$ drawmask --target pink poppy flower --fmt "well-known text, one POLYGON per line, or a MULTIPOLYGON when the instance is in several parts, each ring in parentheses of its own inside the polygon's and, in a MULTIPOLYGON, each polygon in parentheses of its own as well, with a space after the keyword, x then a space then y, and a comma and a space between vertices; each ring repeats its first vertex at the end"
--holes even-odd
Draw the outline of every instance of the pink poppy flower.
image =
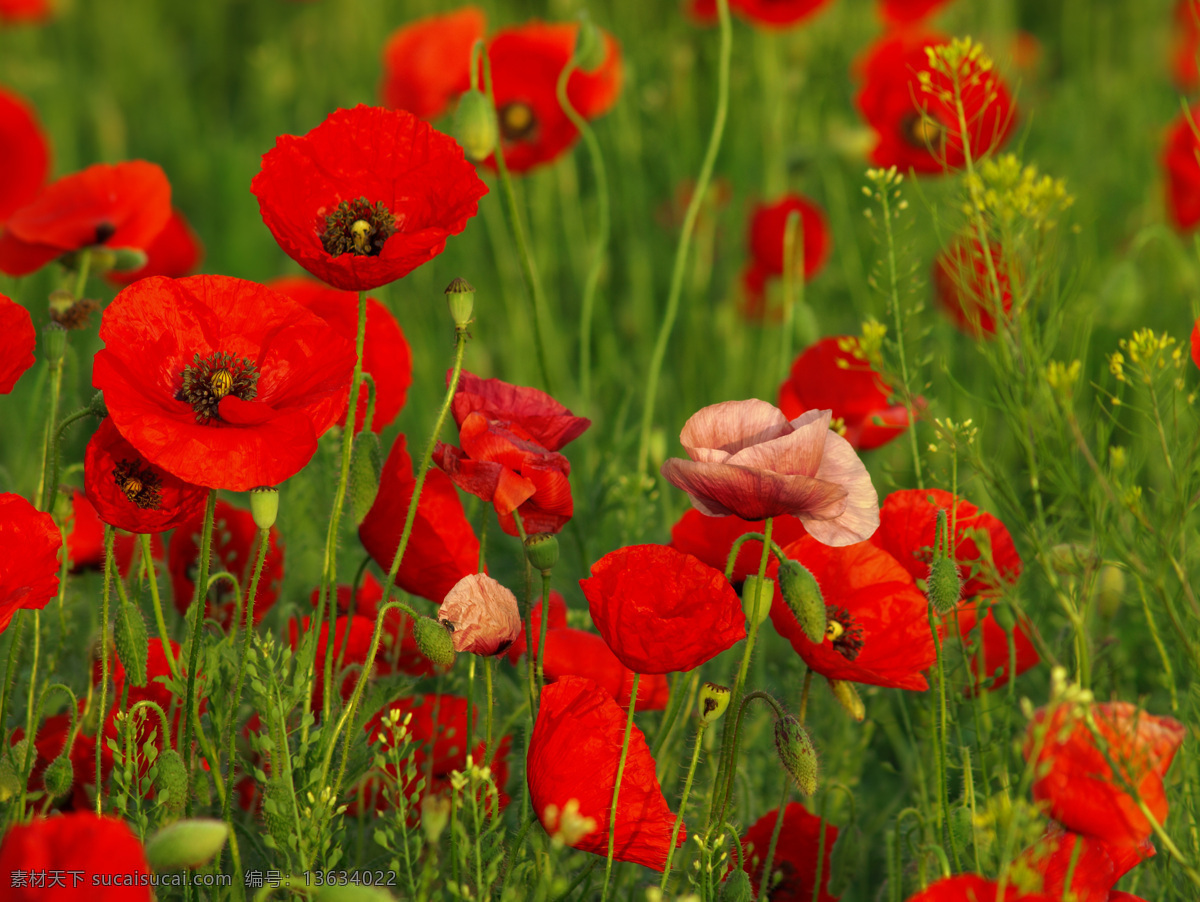
POLYGON ((451 627, 455 651, 487 656, 496 655, 506 650, 521 634, 522 626, 516 598, 512 592, 486 574, 477 573, 468 575, 459 580, 446 596, 438 612, 438 620, 451 627))

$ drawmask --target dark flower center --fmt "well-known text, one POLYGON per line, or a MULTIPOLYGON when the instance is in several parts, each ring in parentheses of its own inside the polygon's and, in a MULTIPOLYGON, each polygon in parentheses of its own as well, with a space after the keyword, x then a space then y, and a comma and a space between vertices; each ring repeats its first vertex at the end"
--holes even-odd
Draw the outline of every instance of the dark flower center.
POLYGON ((527 138, 535 129, 537 125, 537 120, 532 107, 525 102, 517 101, 505 105, 499 112, 499 121, 501 133, 504 139, 508 141, 517 141, 527 138))
POLYGON ((381 202, 371 203, 364 196, 352 201, 342 201, 325 220, 325 229, 320 238, 324 248, 332 257, 350 253, 361 256, 376 256, 380 254, 386 241, 396 230, 394 214, 381 202))
POLYGON ((130 502, 142 509, 159 509, 161 500, 161 478, 149 467, 140 467, 137 461, 121 460, 112 472, 115 482, 130 502))
POLYGON ((95 238, 93 243, 97 245, 104 244, 115 234, 116 228, 112 223, 106 222, 101 222, 95 228, 95 238))
POLYGON ((938 148, 942 142, 945 130, 941 124, 934 118, 917 113, 912 113, 904 118, 901 122, 901 134, 905 141, 913 147, 922 150, 928 150, 932 148, 938 148))
POLYGON ((176 398, 191 405, 195 413, 197 423, 206 424, 212 419, 219 418, 219 403, 222 398, 231 395, 245 401, 253 400, 257 394, 257 382, 259 374, 253 361, 248 358, 237 359, 233 355, 223 352, 215 352, 204 359, 195 354, 192 364, 184 367, 182 374, 182 386, 176 398))
POLYGON ((835 605, 826 605, 827 621, 826 638, 830 639, 833 649, 850 661, 854 661, 862 650, 864 644, 862 628, 846 609, 835 605))

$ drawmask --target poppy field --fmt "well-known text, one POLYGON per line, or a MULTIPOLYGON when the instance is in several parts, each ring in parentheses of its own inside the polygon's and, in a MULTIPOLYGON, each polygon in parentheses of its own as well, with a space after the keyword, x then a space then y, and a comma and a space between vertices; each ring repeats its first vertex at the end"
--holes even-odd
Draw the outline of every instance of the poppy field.
POLYGON ((1200 898, 1200 514, 1200 102, 1200 0, 476 0, 209 0, 205 2, 0 0, 0 899, 610 902, 1194 902, 1200 898))

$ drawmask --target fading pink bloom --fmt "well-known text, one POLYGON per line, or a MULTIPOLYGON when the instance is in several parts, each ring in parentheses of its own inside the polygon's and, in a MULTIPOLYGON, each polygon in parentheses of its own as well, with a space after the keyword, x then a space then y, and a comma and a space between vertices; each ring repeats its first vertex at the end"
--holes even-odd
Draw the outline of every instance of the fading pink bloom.
POLYGON ((466 652, 484 656, 492 656, 503 652, 521 635, 522 625, 516 599, 512 592, 486 574, 476 573, 464 577, 458 581, 446 596, 439 609, 438 620, 452 630, 454 648, 456 652, 466 652))
POLYGON ((749 521, 789 514, 802 519, 809 534, 825 545, 845 546, 868 539, 879 526, 878 495, 864 466, 848 441, 830 430, 831 410, 810 410, 791 422, 779 409, 760 399, 724 402, 701 409, 687 421, 679 438, 691 460, 669 459, 660 470, 672 484, 688 493, 695 508, 710 517, 735 515, 749 521))

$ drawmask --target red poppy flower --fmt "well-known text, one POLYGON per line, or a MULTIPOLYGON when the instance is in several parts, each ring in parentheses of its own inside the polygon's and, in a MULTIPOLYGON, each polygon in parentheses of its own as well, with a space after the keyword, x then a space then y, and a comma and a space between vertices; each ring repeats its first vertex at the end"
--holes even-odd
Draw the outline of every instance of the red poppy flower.
POLYGON ((842 421, 846 440, 855 450, 869 450, 885 444, 902 433, 908 426, 908 412, 903 405, 890 403, 892 389, 874 369, 861 351, 858 339, 852 336, 832 336, 820 340, 803 351, 793 363, 789 378, 780 386, 779 407, 790 420, 812 409, 830 409, 833 417, 842 421))
POLYGON ((451 409, 459 426, 461 449, 438 442, 432 459, 461 488, 494 505, 502 528, 509 535, 519 535, 512 512, 518 509, 527 534, 560 531, 574 512, 568 477, 571 467, 566 457, 556 451, 590 427, 589 419, 573 416, 568 409, 536 389, 510 385, 497 379, 484 380, 464 371, 451 409))
MULTIPOLYGON (((678 549, 723 572, 734 541, 748 533, 763 533, 766 521, 748 521, 736 516, 710 517, 690 508, 671 529, 671 547, 678 549)), ((749 574, 757 574, 761 562, 762 544, 759 540, 750 540, 742 544, 734 565, 732 583, 741 583, 749 574)), ((802 521, 787 515, 774 519, 772 540, 781 546, 785 546, 807 534, 802 521)))
POLYGON ((896 490, 886 498, 880 512, 880 529, 870 538, 872 543, 887 551, 916 579, 927 579, 935 539, 937 510, 944 509, 953 521, 955 537, 954 553, 963 582, 962 597, 968 599, 980 594, 997 594, 1004 584, 1014 583, 1021 573, 1021 561, 1008 531, 998 519, 960 498, 955 505, 954 495, 939 489, 896 490), (983 548, 990 548, 990 560, 976 542, 985 536, 983 548))
POLYGON ((85 491, 100 520, 119 529, 134 533, 156 533, 174 528, 202 513, 208 490, 184 482, 145 460, 130 443, 121 436, 111 418, 106 417, 91 438, 85 452, 85 491))
MULTIPOLYGON (((612 799, 627 717, 609 694, 590 680, 566 677, 543 688, 536 721, 529 743, 526 773, 533 807, 548 835, 562 832, 569 846, 600 855, 607 855, 612 799), (564 813, 573 800, 577 806, 577 819, 591 819, 592 829, 570 823, 564 813)), ((635 862, 660 871, 664 869, 675 819, 664 798, 655 773, 655 763, 641 730, 635 725, 631 728, 618 805, 615 812, 614 860, 635 862)), ((677 845, 684 843, 686 830, 681 827, 677 845)))
POLYGON ((1163 165, 1166 171, 1167 208, 1172 222, 1178 229, 1185 231, 1192 229, 1200 222, 1200 163, 1197 159, 1200 144, 1192 125, 1192 121, 1200 122, 1200 104, 1190 110, 1188 115, 1181 114, 1172 124, 1163 156, 1163 165))
POLYGON ((968 689, 968 693, 979 690, 992 691, 1005 686, 1009 682, 1010 642, 1015 643, 1015 675, 1019 676, 1040 663, 1040 657, 1030 638, 1031 625, 1025 616, 1019 614, 1011 636, 996 620, 990 609, 979 625, 977 600, 967 600, 955 611, 959 632, 966 638, 978 625, 979 633, 968 638, 976 645, 976 652, 971 656, 970 665, 974 678, 974 687, 968 689))
MULTIPOLYGON (((520 173, 558 158, 578 140, 580 134, 559 106, 556 92, 558 78, 573 55, 578 28, 578 24, 547 24, 534 20, 523 25, 498 31, 490 40, 487 48, 492 70, 493 90, 506 164, 513 173, 520 173)), ((622 82, 622 63, 619 45, 609 33, 602 32, 605 44, 605 59, 593 72, 577 70, 568 78, 567 93, 573 107, 584 119, 591 120, 606 112, 615 104, 622 82)), ((494 167, 494 157, 488 157, 487 165, 494 167)))
POLYGON ((383 73, 380 89, 383 104, 389 108, 405 110, 422 119, 433 120, 448 109, 452 101, 470 87, 470 57, 473 44, 485 36, 486 14, 478 7, 470 5, 447 13, 427 16, 398 28, 388 39, 383 48, 383 73))
MULTIPOLYGON (((924 691, 928 685, 923 673, 937 658, 928 622, 928 602, 904 568, 891 555, 868 542, 834 548, 807 536, 784 548, 785 554, 805 566, 814 576, 823 593, 830 628, 819 645, 809 640, 776 587, 770 616, 778 633, 789 641, 811 669, 830 679, 924 691)), ((779 567, 773 560, 768 572, 773 578, 779 567)))
POLYGON ((409 112, 362 106, 336 111, 303 137, 279 135, 275 147, 263 156, 262 169, 250 183, 265 223, 283 250, 310 273, 334 287, 352 291, 370 290, 395 281, 442 252, 448 237, 460 233, 477 210, 478 202, 488 191, 454 139, 439 132, 409 112))
MULTIPOLYGON (((766 898, 774 902, 813 902, 821 837, 821 818, 812 814, 801 804, 793 802, 787 804, 771 870, 772 878, 766 898)), ((762 873, 778 815, 778 809, 774 809, 755 821, 742 838, 743 868, 750 877, 755 897, 759 895, 762 873)), ((821 889, 817 898, 820 902, 837 902, 837 897, 828 892, 827 883, 830 873, 830 856, 839 832, 837 827, 826 823, 824 829, 824 852, 820 862, 821 889)))
POLYGON ((919 22, 937 12, 941 7, 946 5, 951 0, 879 0, 879 11, 885 23, 890 26, 907 26, 919 22))
POLYGON ((933 270, 934 292, 939 305, 959 330, 978 338, 995 334, 998 318, 1007 318, 1013 305, 1013 283, 999 243, 990 244, 989 251, 1000 289, 1002 314, 997 308, 990 271, 979 240, 960 238, 936 257, 933 270))
POLYGON ((1025 893, 1009 883, 1002 897, 997 883, 975 874, 961 874, 956 876, 941 879, 931 884, 925 889, 908 899, 907 902, 1061 902, 1046 895, 1025 893))
POLYGON ((53 10, 50 0, 0 0, 0 23, 11 25, 40 23, 46 21, 50 16, 53 10))
MULTIPOLYGON (((1026 758, 1037 752, 1037 769, 1032 791, 1034 800, 1045 804, 1048 815, 1075 832, 1118 845, 1137 845, 1150 836, 1152 827, 1115 775, 1087 722, 1067 704, 1037 710, 1025 736, 1024 753, 1026 758)), ((1151 715, 1124 701, 1091 705, 1088 711, 1110 757, 1159 823, 1164 821, 1169 810, 1162 780, 1187 732, 1183 724, 1171 718, 1151 715)))
POLYGON ((181 211, 172 207, 170 218, 155 238, 143 249, 147 257, 146 264, 136 270, 126 271, 112 270, 105 274, 106 279, 114 285, 124 286, 153 275, 175 278, 189 275, 199 267, 204 255, 204 249, 198 237, 181 211))
MULTIPOLYGON (((219 499, 216 504, 212 541, 213 572, 226 570, 237 576, 243 595, 248 591, 258 547, 258 529, 250 512, 219 499)), ((185 614, 193 599, 196 589, 194 581, 197 571, 204 512, 202 510, 173 534, 168 548, 168 567, 171 577, 175 605, 180 614, 185 614)), ((258 624, 277 600, 283 577, 283 552, 276 527, 269 530, 267 551, 255 596, 254 623, 258 624)), ((221 579, 209 590, 205 616, 214 618, 228 629, 239 603, 229 582, 221 579)))
POLYGON ((638 673, 689 672, 746 637, 745 616, 739 598, 721 572, 686 554, 664 545, 639 545, 618 549, 592 564, 590 578, 580 580, 580 586, 589 603, 592 617, 606 642, 625 666, 638 673))
POLYGON ((803 196, 791 193, 770 204, 757 204, 750 218, 748 242, 750 253, 754 261, 770 275, 782 276, 784 269, 786 222, 794 211, 801 215, 796 237, 802 240, 804 278, 810 281, 827 261, 831 248, 831 235, 825 216, 819 207, 803 196))
POLYGON ((31 316, 25 307, 0 294, 0 333, 3 337, 3 345, 0 349, 0 394, 9 394, 20 378, 35 362, 34 351, 37 339, 31 316))
POLYGON ((710 516, 736 515, 752 521, 789 513, 802 519, 809 534, 826 543, 841 545, 862 541, 875 531, 878 525, 878 498, 865 467, 847 441, 829 430, 830 411, 811 411, 792 421, 766 401, 752 399, 711 404, 688 419, 679 438, 691 460, 669 459, 661 467, 662 474, 677 487, 687 492, 695 508, 710 516))
MULTIPOLYGON (((0 170, 6 174, 0 189, 0 224, 4 223, 13 212, 33 200, 43 186, 49 170, 50 160, 49 146, 33 109, 22 97, 0 87, 0 170)), ((5 20, 4 1, 0 0, 0 21, 5 20)))
MULTIPOLYGON (((430 470, 423 485, 410 538, 395 583, 410 594, 440 602, 460 578, 478 570, 479 543, 463 511, 461 502, 452 482, 442 472, 430 470)), ((415 484, 411 460, 406 450, 406 438, 402 433, 396 439, 381 472, 379 492, 371 509, 359 527, 359 536, 365 549, 384 572, 389 571, 398 547, 407 511, 415 484)))
POLYGON ((31 822, 12 826, 0 842, 0 867, 9 885, 5 895, 11 902, 69 902, 81 896, 81 890, 72 886, 71 873, 83 873, 89 882, 82 894, 95 902, 150 902, 152 896, 149 884, 150 872, 141 843, 124 821, 87 812, 79 812, 48 818, 34 818, 31 822), (20 873, 63 874, 61 886, 49 878, 36 884, 32 879, 20 887, 13 877, 20 873), (145 880, 145 885, 129 885, 129 880, 145 880))
MULTIPOLYGON (((855 101, 861 113, 877 134, 878 142, 870 157, 874 165, 931 174, 962 168, 966 160, 951 78, 931 69, 925 49, 946 43, 941 36, 900 33, 884 37, 869 50, 864 69, 865 82, 855 101), (923 86, 922 78, 928 78, 928 87, 923 86)), ((994 70, 980 70, 977 59, 963 63, 960 78, 971 155, 974 160, 1003 145, 1013 131, 1016 108, 1006 86, 994 70)))
POLYGON ((21 496, 4 492, 0 497, 0 633, 7 627, 18 609, 40 610, 59 593, 59 552, 62 547, 62 534, 50 514, 38 511, 21 496))
MULTIPOLYGON (((811 17, 821 10, 831 0, 730 0, 729 5, 731 12, 752 23, 775 28, 784 28, 796 25, 811 17)), ((686 0, 686 10, 692 19, 701 24, 713 24, 717 19, 717 9, 716 0, 686 0)))
POLYGON ((285 296, 255 283, 216 274, 178 278, 148 277, 123 290, 104 312, 99 335, 107 346, 94 356, 93 387, 104 391, 108 411, 123 436, 150 462, 192 484, 235 491, 279 484, 303 468, 316 451, 317 439, 342 415, 355 358, 354 345, 337 335, 324 321, 285 296))
MULTIPOLYGON (((378 433, 392 423, 404 405, 408 388, 412 381, 412 364, 410 348, 400 326, 388 308, 374 298, 368 298, 363 356, 363 372, 371 375, 375 383, 376 405, 371 430, 378 433)), ((319 282, 305 277, 283 277, 268 283, 268 287, 287 295, 327 322, 334 331, 353 344, 357 338, 358 299, 354 293, 331 289, 319 282)), ((363 429, 368 401, 368 393, 365 384, 360 390, 355 431, 363 429)), ((345 426, 344 410, 338 424, 345 426)))
POLYGON ((146 248, 163 229, 170 216, 170 185, 160 166, 140 160, 111 165, 97 164, 52 182, 28 203, 10 214, 0 237, 0 270, 14 276, 27 275, 64 254, 99 245, 115 248, 146 248))
POLYGON ((1040 887, 1040 892, 1054 900, 1068 898, 1076 902, 1110 902, 1112 887, 1125 874, 1142 861, 1156 853, 1153 846, 1148 840, 1140 846, 1108 844, 1095 839, 1064 831, 1059 826, 1052 826, 1049 832, 1022 853, 1009 869, 1010 881, 1019 886, 1040 887), (1072 875, 1069 895, 1066 886, 1068 872, 1072 875))
POLYGON ((1176 87, 1182 92, 1192 92, 1200 83, 1200 68, 1197 63, 1197 55, 1200 51, 1200 7, 1195 0, 1177 0, 1174 13, 1175 27, 1172 55, 1172 72, 1176 87))

